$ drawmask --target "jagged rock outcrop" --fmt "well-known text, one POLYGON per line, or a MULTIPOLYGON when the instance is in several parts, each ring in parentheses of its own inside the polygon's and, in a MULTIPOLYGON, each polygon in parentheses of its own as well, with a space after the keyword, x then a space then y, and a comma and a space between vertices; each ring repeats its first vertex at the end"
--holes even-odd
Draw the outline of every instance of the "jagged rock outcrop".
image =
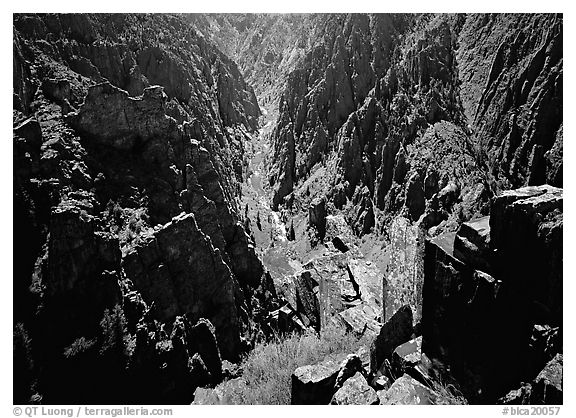
POLYGON ((199 229, 193 214, 184 214, 175 218, 149 237, 143 237, 141 242, 123 258, 123 266, 127 276, 140 291, 146 300, 154 301, 154 312, 156 317, 163 322, 171 321, 177 315, 187 314, 193 321, 206 317, 215 325, 220 347, 225 357, 231 358, 238 352, 240 341, 239 311, 242 307, 242 300, 237 300, 238 284, 235 280, 232 273, 221 257, 220 252, 212 246, 210 239, 199 229))
POLYGON ((15 402, 70 403, 137 403, 145 398, 158 403, 227 403, 226 393, 196 388, 233 378, 230 387, 242 388, 250 383, 224 367, 222 359, 239 360, 241 354, 271 335, 341 327, 370 348, 352 355, 345 353, 297 369, 292 376, 292 403, 395 404, 480 403, 562 403, 563 307, 562 303, 563 171, 563 17, 550 14, 427 14, 213 15, 15 14, 13 21, 13 129, 15 254, 14 301, 15 402), (503 345, 514 357, 501 355, 503 345))
POLYGON ((562 268, 563 252, 561 243, 563 238, 563 189, 548 186, 528 187, 504 192, 494 200, 490 220, 490 247, 496 251, 494 264, 495 274, 506 280, 507 286, 528 304, 532 307, 534 319, 554 326, 562 324, 562 268), (534 305, 540 306, 536 311, 534 305))
POLYGON ((326 231, 326 203, 324 199, 315 199, 311 204, 308 213, 309 225, 316 230, 319 239, 321 242, 324 238, 326 231))
POLYGON ((88 212, 93 209, 89 202, 64 200, 52 211, 46 263, 47 274, 43 281, 44 292, 47 314, 46 325, 53 331, 43 330, 51 339, 70 342, 70 338, 80 334, 91 335, 97 326, 105 309, 110 309, 120 302, 121 293, 118 282, 121 256, 118 239, 107 231, 99 230, 95 217, 88 212), (57 323, 67 323, 65 328, 60 327, 57 323))
POLYGON ((399 216, 391 223, 389 232, 390 242, 389 250, 390 256, 386 273, 383 278, 382 296, 383 300, 383 316, 384 320, 389 318, 404 305, 410 306, 414 316, 414 322, 419 322, 421 318, 422 302, 422 289, 424 277, 423 266, 424 234, 420 228, 412 225, 408 219, 399 216))
POLYGON ((238 208, 239 186, 243 179, 244 142, 257 127, 260 112, 252 89, 246 84, 235 64, 191 28, 182 16, 164 15, 14 14, 14 149, 15 223, 29 232, 29 243, 16 239, 16 249, 23 262, 15 271, 16 322, 29 337, 34 366, 28 388, 20 391, 48 403, 152 401, 174 403, 191 401, 195 386, 215 383, 222 378, 221 356, 232 359, 248 348, 270 310, 276 309, 275 295, 238 208), (115 376, 113 385, 102 383, 115 376), (201 317, 212 322, 207 329, 201 317))
POLYGON ((381 309, 381 271, 368 260, 357 259, 351 254, 343 253, 336 250, 314 258, 301 267, 305 270, 289 278, 285 287, 280 289, 291 306, 299 315, 304 325, 320 330, 335 324, 342 326, 359 336, 363 335, 374 334, 378 331, 380 325, 381 309))
POLYGON ((236 62, 245 78, 254 88, 255 92, 259 99, 259 104, 271 113, 276 112, 275 106, 288 75, 292 71, 315 37, 307 35, 314 26, 315 15, 299 14, 195 14, 188 17, 197 30, 217 45, 219 49, 236 62))
POLYGON ((384 15, 351 15, 344 17, 327 17, 324 24, 334 31, 334 35, 319 42, 291 75, 284 93, 276 128, 272 136, 275 152, 272 162, 271 181, 275 188, 274 204, 280 203, 285 195, 290 193, 299 179, 305 179, 316 163, 327 161, 332 190, 318 191, 332 199, 338 208, 349 200, 358 204, 355 194, 365 188, 365 215, 356 215, 359 234, 367 233, 374 224, 373 203, 380 209, 396 211, 404 207, 411 218, 417 220, 427 207, 423 180, 427 179, 428 199, 434 187, 434 173, 426 177, 426 163, 422 173, 410 172, 411 162, 406 160, 404 148, 416 139, 419 130, 442 120, 460 123, 461 117, 451 84, 455 78, 455 60, 451 42, 455 36, 448 23, 440 18, 431 20, 426 29, 426 38, 415 39, 406 35, 418 19, 384 15), (406 59, 394 52, 394 42, 405 36, 406 59), (414 84, 419 91, 412 98, 402 85, 414 84), (343 184, 345 196, 343 201, 339 187, 343 184), (290 144, 287 148, 286 132, 290 133, 290 144))
POLYGON ((466 17, 459 36, 460 47, 457 56, 462 83, 461 94, 464 109, 476 132, 476 136, 480 142, 496 176, 514 187, 525 185, 551 184, 562 187, 562 163, 553 155, 561 154, 562 145, 563 25, 561 15, 548 14, 534 15, 516 14, 512 15, 471 15, 466 17))
POLYGON ((488 200, 499 190, 522 185, 562 182, 562 150, 562 18, 557 15, 425 15, 415 16, 365 15, 325 16, 312 22, 331 32, 311 47, 290 76, 282 97, 279 116, 272 137, 273 149, 270 180, 274 190, 273 201, 275 208, 289 194, 298 190, 312 174, 314 165, 325 167, 330 186, 315 191, 314 196, 326 196, 337 208, 346 210, 359 235, 366 234, 375 225, 386 225, 398 212, 428 228, 455 230, 461 222, 480 213, 486 215, 488 200), (378 223, 377 212, 384 211, 384 219, 378 223), (362 199, 363 209, 356 207, 362 199))
POLYGON ((562 288, 562 189, 546 186, 528 187, 504 192, 493 200, 489 225, 484 218, 480 224, 483 237, 480 241, 491 257, 481 260, 482 252, 477 251, 474 257, 460 256, 456 249, 455 237, 471 237, 470 230, 475 224, 464 224, 458 234, 444 234, 426 242, 426 248, 422 327, 424 352, 449 364, 465 395, 474 402, 493 402, 521 381, 530 381, 561 347, 554 342, 539 331, 562 326, 561 310, 562 288), (496 353, 503 344, 515 351, 514 359, 504 359, 496 353), (481 265, 487 265, 492 274, 476 269, 481 265), (507 371, 504 377, 501 372, 504 367, 507 371))

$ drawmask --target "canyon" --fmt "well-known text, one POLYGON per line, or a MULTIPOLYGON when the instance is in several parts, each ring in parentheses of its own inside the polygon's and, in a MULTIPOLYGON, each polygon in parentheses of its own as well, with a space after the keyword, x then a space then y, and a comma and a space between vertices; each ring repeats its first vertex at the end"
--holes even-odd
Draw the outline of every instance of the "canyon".
POLYGON ((562 404, 563 336, 563 17, 551 14, 220 14, 15 14, 13 20, 14 402, 20 404, 228 404, 226 393, 247 385, 242 365, 256 349, 290 335, 321 335, 337 328, 351 341, 352 351, 337 352, 293 370, 286 390, 292 404, 562 404))

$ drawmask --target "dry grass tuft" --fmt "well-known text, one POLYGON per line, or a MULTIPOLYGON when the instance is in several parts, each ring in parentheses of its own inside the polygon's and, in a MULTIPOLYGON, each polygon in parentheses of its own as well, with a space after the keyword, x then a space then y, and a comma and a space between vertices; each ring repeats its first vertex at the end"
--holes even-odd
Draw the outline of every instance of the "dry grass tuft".
POLYGON ((273 341, 258 346, 242 361, 244 385, 234 381, 221 383, 217 389, 221 396, 221 402, 227 404, 270 405, 281 405, 290 404, 291 390, 291 376, 296 368, 321 361, 329 354, 356 351, 361 343, 352 335, 339 328, 329 327, 319 336, 313 332, 301 334, 294 334, 283 337, 278 337, 273 341))

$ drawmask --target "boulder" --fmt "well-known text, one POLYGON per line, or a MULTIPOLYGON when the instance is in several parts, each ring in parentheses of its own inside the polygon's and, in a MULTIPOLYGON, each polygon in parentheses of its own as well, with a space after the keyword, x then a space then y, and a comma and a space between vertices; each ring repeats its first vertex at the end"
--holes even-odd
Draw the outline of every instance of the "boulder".
POLYGON ((339 318, 344 324, 347 330, 351 332, 358 337, 366 335, 376 336, 380 329, 380 323, 375 319, 378 317, 378 313, 372 308, 372 306, 366 303, 362 303, 347 309, 337 314, 339 318))
POLYGON ((423 291, 422 342, 422 350, 433 359, 437 359, 450 366, 455 378, 462 382, 465 396, 474 397, 481 393, 486 396, 485 388, 490 385, 495 386, 494 382, 500 382, 496 376, 501 365, 496 367, 495 351, 499 345, 501 334, 496 337, 495 332, 510 332, 511 326, 500 322, 499 316, 502 312, 502 308, 497 298, 500 282, 486 273, 475 270, 458 259, 454 251, 454 233, 447 233, 426 241, 425 272, 425 279, 423 291), (483 387, 483 391, 478 392, 478 386, 483 387), (498 327, 493 324, 503 324, 498 327))
POLYGON ((341 364, 346 358, 345 354, 329 356, 321 362, 316 364, 303 366, 296 369, 292 375, 291 400, 291 404, 310 404, 325 405, 329 403, 335 392, 335 385, 339 374, 341 370, 341 364))
POLYGON ((410 340, 413 334, 413 319, 411 307, 406 305, 398 310, 386 323, 382 325, 379 332, 371 346, 370 353, 370 371, 375 372, 379 369, 385 359, 389 359, 396 347, 410 340))
POLYGON ((218 394, 214 389, 198 387, 194 392, 194 400, 191 405, 216 405, 221 404, 221 399, 218 394))
MULTIPOLYGON (((322 361, 316 364, 299 367, 292 375, 292 404, 328 404, 336 392, 344 387, 349 379, 357 374, 361 376, 365 374, 363 357, 366 350, 361 347, 357 353, 349 354, 334 354, 329 356, 322 361)), ((349 387, 345 392, 349 392, 349 387)))
POLYGON ((394 381, 394 382, 388 390, 384 391, 379 391, 378 395, 381 405, 434 405, 439 397, 439 395, 430 389, 406 374, 394 381))
POLYGON ((339 388, 331 399, 330 404, 335 405, 371 405, 378 404, 379 400, 375 390, 370 386, 364 377, 361 372, 356 372, 353 376, 346 380, 343 385, 339 388))
POLYGON ((340 370, 337 377, 336 382, 334 386, 336 390, 342 387, 345 382, 352 376, 357 372, 363 372, 362 365, 362 361, 357 354, 350 354, 340 363, 340 370))
POLYGON ((420 336, 405 343, 397 347, 393 352, 391 364, 395 372, 399 375, 410 372, 408 371, 414 368, 422 361, 422 337, 420 336))

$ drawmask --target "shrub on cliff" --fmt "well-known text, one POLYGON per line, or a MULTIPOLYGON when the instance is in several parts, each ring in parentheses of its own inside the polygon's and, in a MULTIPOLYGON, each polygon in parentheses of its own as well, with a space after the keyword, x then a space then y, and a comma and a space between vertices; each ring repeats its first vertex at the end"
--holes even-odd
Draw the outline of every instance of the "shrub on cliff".
POLYGON ((290 404, 291 388, 291 375, 298 367, 322 361, 328 354, 344 352, 353 352, 357 350, 359 345, 359 340, 341 328, 328 327, 319 335, 313 332, 280 336, 268 343, 257 346, 245 359, 242 364, 243 371, 242 380, 246 383, 239 385, 233 381, 225 382, 218 387, 223 394, 223 403, 230 404, 253 404, 283 405, 290 404))

